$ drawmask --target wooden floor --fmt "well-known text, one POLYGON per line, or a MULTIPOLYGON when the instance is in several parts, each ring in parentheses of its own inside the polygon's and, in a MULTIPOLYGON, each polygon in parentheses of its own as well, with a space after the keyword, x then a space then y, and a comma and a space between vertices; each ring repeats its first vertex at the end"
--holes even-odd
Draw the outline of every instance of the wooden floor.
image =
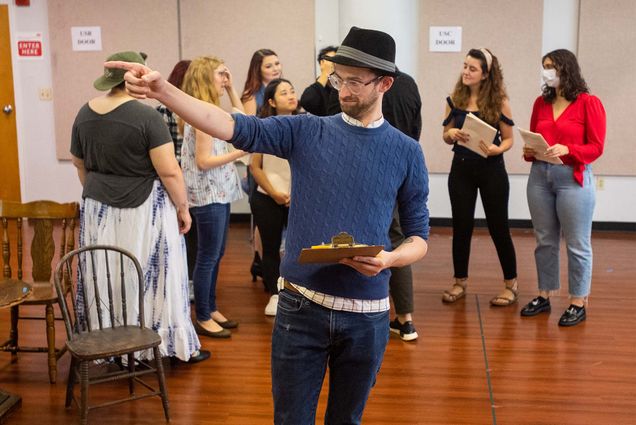
MULTIPOLYGON (((483 230, 477 230, 473 242, 469 296, 454 305, 443 305, 439 295, 451 283, 450 232, 445 228, 435 228, 431 234, 429 255, 415 266, 415 322, 420 338, 409 344, 392 335, 378 380, 367 403, 363 424, 412 425, 418 424, 603 425, 636 424, 636 284, 636 234, 614 233, 594 233, 594 255, 593 293, 588 308, 588 321, 573 328, 559 328, 556 321, 568 304, 566 287, 560 295, 552 298, 553 313, 534 318, 520 318, 521 304, 506 308, 491 308, 487 301, 502 287, 501 273, 491 241, 483 230)), ((218 294, 221 311, 241 324, 230 340, 203 339, 204 348, 211 350, 214 358, 194 366, 182 365, 168 369, 167 374, 173 424, 228 424, 241 425, 273 423, 269 365, 270 337, 273 320, 262 315, 268 298, 260 281, 253 285, 248 272, 251 256, 246 225, 232 225, 227 252, 222 264, 218 294)), ((48 384, 45 355, 21 354, 17 364, 10 364, 8 353, 0 353, 0 388, 23 396, 23 407, 6 420, 9 425, 77 423, 77 407, 65 411, 63 404, 69 357, 61 358, 58 384, 48 384)), ((149 399, 92 412, 88 417, 92 424, 157 424, 164 422, 160 399, 149 399)), ((533 258, 534 238, 530 230, 514 230, 522 304, 534 296, 537 284, 533 258)), ((34 322, 21 327, 25 342, 33 342, 45 336, 34 322)), ((128 389, 124 382, 95 392, 97 397, 128 389)), ((8 310, 0 310, 0 333, 7 334, 8 310)), ((326 397, 323 389, 316 423, 323 423, 326 397)), ((58 340, 63 343, 62 326, 58 327, 58 340)), ((563 272, 561 282, 568 282, 563 272)))

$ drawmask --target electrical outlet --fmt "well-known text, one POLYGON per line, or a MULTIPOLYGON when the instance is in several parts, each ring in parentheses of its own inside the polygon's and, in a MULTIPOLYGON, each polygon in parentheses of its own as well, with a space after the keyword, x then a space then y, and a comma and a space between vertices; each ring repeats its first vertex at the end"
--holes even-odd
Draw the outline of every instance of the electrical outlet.
POLYGON ((49 87, 39 88, 39 99, 43 101, 51 101, 52 99, 52 89, 49 87))
POLYGON ((596 187, 598 191, 604 190, 604 178, 602 177, 597 177, 596 180, 596 187))

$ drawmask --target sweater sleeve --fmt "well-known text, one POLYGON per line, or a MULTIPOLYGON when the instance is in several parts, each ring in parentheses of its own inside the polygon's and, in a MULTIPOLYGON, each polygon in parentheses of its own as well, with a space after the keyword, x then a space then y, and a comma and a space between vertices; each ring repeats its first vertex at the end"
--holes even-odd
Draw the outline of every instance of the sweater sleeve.
POLYGON ((429 222, 429 213, 427 205, 429 190, 428 174, 423 153, 421 147, 417 144, 404 182, 401 187, 398 193, 398 207, 401 227, 403 232, 406 237, 413 236, 418 236, 428 241, 430 227, 429 222))
POLYGON ((252 116, 240 114, 232 114, 235 121, 234 134, 229 141, 237 148, 249 152, 254 152, 270 154, 286 159, 290 157, 296 141, 301 140, 300 132, 303 131, 307 134, 312 134, 313 130, 305 125, 316 122, 310 118, 318 119, 310 115, 282 116, 275 116, 262 119, 252 116))
POLYGON ((584 125, 585 129, 584 140, 582 144, 574 144, 569 146, 570 154, 578 163, 586 164, 592 163, 603 154, 606 131, 606 114, 603 106, 600 100, 595 96, 586 96, 584 106, 584 125))

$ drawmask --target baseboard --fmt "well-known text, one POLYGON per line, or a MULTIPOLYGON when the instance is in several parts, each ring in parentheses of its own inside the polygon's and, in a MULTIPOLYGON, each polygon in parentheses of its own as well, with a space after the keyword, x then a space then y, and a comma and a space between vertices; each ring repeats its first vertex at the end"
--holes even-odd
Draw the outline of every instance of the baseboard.
MULTIPOLYGON (((593 231, 613 231, 636 232, 636 223, 632 222, 603 222, 595 221, 593 224, 593 231)), ((511 219, 509 222, 511 228, 526 229, 532 229, 532 222, 528 219, 511 219)), ((249 223, 251 219, 251 214, 247 213, 233 213, 231 216, 231 223, 249 223)), ((432 218, 430 218, 430 225, 437 227, 452 227, 452 218, 432 218)), ((487 227, 487 223, 485 219, 475 219, 475 227, 487 227)))
MULTIPOLYGON (((591 228, 595 231, 613 231, 636 232, 636 223, 630 222, 604 222, 594 221, 591 228)), ((509 222, 511 228, 528 229, 532 229, 532 222, 528 219, 511 219, 509 222)), ((430 226, 443 227, 452 227, 452 218, 430 218, 430 226)), ((485 219, 475 219, 475 227, 487 227, 487 223, 485 219)))

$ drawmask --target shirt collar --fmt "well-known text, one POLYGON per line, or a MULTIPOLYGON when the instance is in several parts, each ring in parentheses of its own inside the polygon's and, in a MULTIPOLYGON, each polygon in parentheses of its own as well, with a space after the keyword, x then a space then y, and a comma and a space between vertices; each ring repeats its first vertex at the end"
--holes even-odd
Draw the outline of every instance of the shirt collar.
POLYGON ((378 120, 377 120, 368 124, 370 125, 365 126, 362 122, 350 116, 343 112, 342 111, 341 117, 342 115, 342 118, 347 124, 358 127, 369 128, 369 129, 381 127, 380 126, 384 123, 384 119, 382 115, 378 120))

